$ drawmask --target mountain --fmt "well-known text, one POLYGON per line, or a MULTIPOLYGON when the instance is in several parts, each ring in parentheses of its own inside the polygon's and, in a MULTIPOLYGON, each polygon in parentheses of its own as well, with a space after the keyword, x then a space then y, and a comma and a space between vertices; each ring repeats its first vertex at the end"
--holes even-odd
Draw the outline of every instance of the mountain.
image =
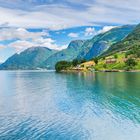
POLYGON ((67 49, 61 51, 54 54, 48 58, 45 62, 45 64, 48 68, 53 69, 54 69, 55 64, 59 61, 64 61, 62 60, 68 61, 72 61, 72 60, 77 58, 78 59, 84 59, 89 60, 95 57, 100 55, 104 52, 113 44, 120 41, 126 37, 134 28, 136 26, 130 25, 125 25, 127 26, 123 26, 114 28, 107 32, 97 35, 91 39, 87 40, 78 40, 72 41, 69 45, 67 49))
POLYGON ((55 64, 59 61, 63 61, 63 60, 67 61, 71 61, 76 58, 79 53, 80 53, 83 48, 82 48, 85 41, 83 40, 74 40, 76 41, 72 41, 69 45, 68 48, 67 48, 56 53, 51 56, 46 60, 44 65, 46 65, 46 67, 50 69, 54 69, 55 68, 55 64))
POLYGON ((110 30, 104 33, 99 34, 94 37, 90 40, 88 40, 82 45, 84 46, 83 49, 79 54, 77 58, 79 59, 83 59, 83 58, 87 60, 89 60, 100 55, 108 49, 109 49, 111 45, 117 43, 115 42, 120 42, 122 40, 131 32, 132 32, 135 27, 134 25, 124 25, 126 26, 117 27, 110 30))
POLYGON ((44 67, 43 64, 44 61, 53 54, 57 52, 57 51, 49 49, 50 48, 42 47, 33 47, 28 49, 27 49, 19 54, 15 54, 9 58, 6 62, 1 65, 0 64, 0 69, 8 69, 12 70, 17 69, 36 69, 40 67, 44 67))
POLYGON ((134 28, 134 29, 126 38, 119 42, 111 46, 103 55, 107 55, 121 51, 127 51, 127 50, 132 48, 136 46, 140 46, 140 24, 138 25, 134 28))
MULTIPOLYGON (((101 55, 108 51, 118 49, 118 45, 115 43, 121 42, 125 39, 123 38, 128 38, 129 42, 133 41, 134 37, 137 36, 136 32, 139 32, 139 27, 140 25, 135 28, 135 26, 133 25, 127 25, 123 26, 114 28, 109 31, 97 35, 91 39, 87 40, 78 40, 72 41, 66 49, 59 51, 52 50, 44 47, 38 47, 30 48, 24 51, 19 54, 15 54, 11 57, 4 63, 0 65, 0 69, 35 69, 42 68, 53 69, 55 68, 55 64, 59 61, 63 61, 63 60, 67 61, 71 61, 74 59, 84 59, 89 60, 93 58, 101 55), (135 32, 135 36, 133 35, 135 32)), ((129 43, 125 40, 125 44, 129 43)))

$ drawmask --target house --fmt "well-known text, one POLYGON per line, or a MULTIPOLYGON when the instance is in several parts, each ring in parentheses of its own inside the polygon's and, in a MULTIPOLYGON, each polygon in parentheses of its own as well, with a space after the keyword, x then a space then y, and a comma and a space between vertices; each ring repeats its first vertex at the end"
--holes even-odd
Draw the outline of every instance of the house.
POLYGON ((95 66, 95 62, 93 61, 87 61, 89 62, 82 63, 80 66, 87 69, 87 68, 95 66))
POLYGON ((115 59, 107 59, 106 62, 106 64, 113 64, 117 62, 117 60, 115 59))
POLYGON ((117 62, 117 59, 114 58, 114 56, 109 56, 111 57, 107 57, 105 60, 106 64, 113 64, 117 62))

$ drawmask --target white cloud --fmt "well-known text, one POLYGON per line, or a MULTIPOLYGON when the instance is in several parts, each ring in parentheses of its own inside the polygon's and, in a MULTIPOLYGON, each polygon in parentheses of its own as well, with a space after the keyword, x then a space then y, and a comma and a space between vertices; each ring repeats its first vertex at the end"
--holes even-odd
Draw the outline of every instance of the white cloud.
POLYGON ((98 35, 100 33, 104 33, 116 27, 117 26, 105 26, 100 30, 98 31, 98 35))
POLYGON ((104 33, 116 27, 117 26, 104 26, 101 30, 97 31, 96 31, 94 27, 89 27, 85 29, 85 34, 84 32, 85 36, 93 36, 99 34, 104 33))
POLYGON ((54 40, 50 38, 41 38, 43 37, 35 39, 32 41, 38 46, 40 46, 47 47, 51 49, 60 50, 65 49, 67 46, 66 45, 60 46, 57 45, 55 40, 54 40))
POLYGON ((85 29, 85 36, 92 36, 96 34, 95 28, 91 27, 89 27, 85 29))
POLYGON ((68 44, 64 45, 63 45, 57 48, 59 49, 56 50, 62 50, 67 48, 68 46, 68 44))
POLYGON ((19 39, 21 40, 32 39, 37 38, 42 36, 46 36, 50 35, 46 32, 30 32, 23 28, 1 28, 0 31, 0 41, 7 40, 19 39))
POLYGON ((70 33, 69 32, 68 37, 75 38, 76 38, 80 35, 77 33, 70 33))
POLYGON ((32 41, 22 40, 18 40, 9 44, 7 47, 10 47, 15 48, 16 52, 18 52, 18 53, 28 48, 35 47, 45 47, 56 50, 61 50, 67 48, 67 45, 59 46, 54 42, 56 41, 50 38, 45 38, 45 39, 41 37, 39 38, 33 39, 32 41))
POLYGON ((55 40, 52 39, 48 37, 49 35, 48 30, 44 30, 41 32, 30 32, 24 28, 14 28, 10 27, 12 28, 1 28, 0 31, 0 41, 14 40, 12 41, 14 42, 7 44, 9 45, 4 45, 0 44, 0 48, 9 47, 15 48, 16 52, 20 52, 28 48, 32 47, 36 47, 38 46, 43 47, 47 47, 51 49, 60 50, 66 48, 66 46, 58 46, 55 41, 55 40))
POLYGON ((31 47, 35 47, 35 44, 31 42, 24 40, 19 40, 14 42, 13 42, 8 45, 7 47, 10 47, 15 48, 16 52, 18 52, 18 53, 26 49, 31 47))
MULTIPOLYGON (((139 15, 140 9, 140 2, 139 0, 135 0, 135 3, 131 0, 124 1, 120 0, 108 0, 97 0, 95 1, 91 0, 87 0, 85 4, 84 0, 77 1, 71 0, 73 1, 67 0, 68 1, 74 5, 74 4, 79 5, 85 7, 84 10, 79 8, 76 9, 75 7, 69 6, 65 4, 45 4, 41 6, 35 5, 30 6, 30 5, 26 7, 26 10, 20 3, 16 2, 15 8, 9 8, 5 6, 1 7, 0 8, 0 24, 3 25, 18 27, 31 28, 36 28, 43 27, 48 28, 52 30, 56 30, 73 27, 88 25, 90 26, 96 24, 102 24, 106 23, 111 24, 127 24, 138 23, 140 18, 140 13, 139 15), (62 13, 64 14, 59 14, 62 13)), ((2 5, 2 3, 0 3, 0 5, 2 5)))

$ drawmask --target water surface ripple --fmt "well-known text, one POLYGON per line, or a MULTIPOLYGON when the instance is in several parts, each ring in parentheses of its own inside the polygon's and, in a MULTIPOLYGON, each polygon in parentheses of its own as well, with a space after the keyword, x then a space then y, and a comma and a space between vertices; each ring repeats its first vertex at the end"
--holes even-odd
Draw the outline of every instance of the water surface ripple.
POLYGON ((18 71, 0 71, 0 140, 127 140, 140 140, 140 73, 68 73, 58 74, 54 72, 18 71))

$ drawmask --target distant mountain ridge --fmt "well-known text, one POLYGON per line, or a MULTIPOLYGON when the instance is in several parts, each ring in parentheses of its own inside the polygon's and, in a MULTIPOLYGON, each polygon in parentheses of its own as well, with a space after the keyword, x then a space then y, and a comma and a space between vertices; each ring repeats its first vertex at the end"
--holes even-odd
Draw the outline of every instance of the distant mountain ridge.
POLYGON ((27 49, 19 54, 15 54, 8 59, 7 58, 6 62, 0 65, 0 69, 11 69, 9 70, 18 69, 35 69, 39 67, 43 67, 43 63, 48 57, 57 52, 56 50, 52 50, 48 48, 44 47, 34 47, 27 49))
POLYGON ((58 61, 63 61, 63 60, 67 61, 71 61, 74 59, 84 59, 89 60, 95 57, 97 57, 107 52, 112 51, 111 48, 115 48, 113 46, 120 43, 121 42, 126 38, 131 38, 131 33, 132 35, 135 29, 136 31, 138 27, 135 28, 135 25, 126 25, 124 26, 116 27, 104 33, 99 34, 88 40, 77 40, 71 41, 69 45, 66 49, 59 51, 49 49, 45 47, 36 47, 30 48, 24 51, 19 54, 15 54, 6 60, 6 62, 1 65, 0 64, 0 69, 36 69, 41 68, 54 69, 55 65, 58 61))

